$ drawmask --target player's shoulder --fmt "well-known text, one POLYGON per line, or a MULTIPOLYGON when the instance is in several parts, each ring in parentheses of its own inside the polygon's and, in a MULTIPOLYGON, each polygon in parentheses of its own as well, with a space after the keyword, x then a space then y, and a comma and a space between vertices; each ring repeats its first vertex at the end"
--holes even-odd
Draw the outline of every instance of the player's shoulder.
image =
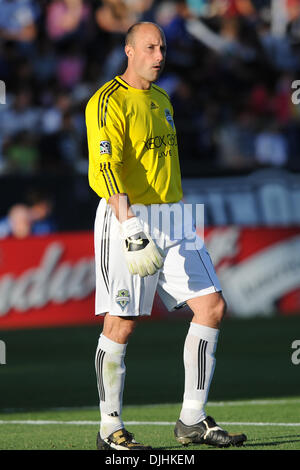
POLYGON ((167 92, 162 88, 156 84, 155 85, 153 82, 152 87, 153 92, 158 94, 158 96, 163 96, 164 98, 170 102, 171 102, 170 98, 167 92))
POLYGON ((91 96, 87 103, 86 109, 95 106, 99 106, 99 102, 104 100, 106 101, 116 99, 119 101, 122 101, 122 95, 121 97, 119 91, 126 87, 122 84, 116 77, 111 80, 105 83, 91 96))

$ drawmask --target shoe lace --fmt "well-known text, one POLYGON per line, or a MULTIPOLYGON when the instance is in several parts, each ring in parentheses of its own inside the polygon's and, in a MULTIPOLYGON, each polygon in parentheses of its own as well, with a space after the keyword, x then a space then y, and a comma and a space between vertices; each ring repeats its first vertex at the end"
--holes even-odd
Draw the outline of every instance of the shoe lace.
POLYGON ((219 426, 217 424, 213 418, 209 416, 207 418, 203 420, 204 423, 206 427, 206 431, 203 437, 204 437, 205 440, 211 432, 215 431, 219 431, 226 432, 219 426))
POLYGON ((133 441, 134 439, 134 435, 125 429, 124 430, 123 434, 126 439, 126 442, 129 443, 133 441))
POLYGON ((122 429, 122 431, 119 435, 117 441, 118 443, 127 444, 135 443, 134 439, 134 435, 125 429, 122 429))

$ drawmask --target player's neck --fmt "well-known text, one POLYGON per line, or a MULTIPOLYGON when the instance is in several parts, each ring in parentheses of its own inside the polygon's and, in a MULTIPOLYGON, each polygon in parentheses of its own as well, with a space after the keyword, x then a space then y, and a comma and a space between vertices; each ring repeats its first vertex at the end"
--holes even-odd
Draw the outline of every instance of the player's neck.
POLYGON ((130 86, 137 89, 145 90, 149 90, 151 87, 151 82, 149 82, 149 81, 139 77, 132 74, 127 70, 126 70, 123 75, 120 75, 120 76, 124 82, 125 82, 130 86))

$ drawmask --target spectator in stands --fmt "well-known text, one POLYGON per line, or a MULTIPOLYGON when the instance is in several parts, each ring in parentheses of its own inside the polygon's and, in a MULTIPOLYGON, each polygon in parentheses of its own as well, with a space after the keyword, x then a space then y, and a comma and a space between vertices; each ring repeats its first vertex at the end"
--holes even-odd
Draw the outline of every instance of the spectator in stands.
POLYGON ((32 224, 30 218, 30 210, 26 205, 22 204, 16 204, 9 210, 8 215, 4 219, 0 220, 0 238, 4 238, 11 237, 21 239, 28 237, 31 233, 32 228, 32 224))
POLYGON ((32 47, 37 39, 38 33, 38 29, 37 22, 40 16, 40 10, 38 2, 34 0, 16 0, 12 1, 8 0, 0 0, 0 9, 1 13, 0 18, 0 38, 7 41, 15 41, 18 46, 20 52, 24 54, 31 54, 33 50, 32 47))
POLYGON ((255 9, 252 0, 213 0, 211 4, 211 11, 214 15, 232 17, 240 15, 245 16, 250 16, 255 15, 256 10, 255 9))
POLYGON ((57 225, 53 213, 53 201, 51 196, 46 192, 40 189, 32 189, 27 192, 25 200, 29 211, 31 224, 31 233, 34 235, 45 235, 57 231, 57 225))
POLYGON ((15 134, 7 140, 4 146, 4 158, 5 172, 26 175, 35 173, 38 169, 40 160, 36 134, 28 131, 22 131, 15 134))
POLYGON ((29 87, 24 88, 20 88, 16 93, 11 102, 4 106, 0 115, 0 130, 3 137, 8 137, 13 136, 21 132, 26 131, 38 130, 38 126, 40 115, 40 111, 34 102, 33 90, 29 87))
POLYGON ((56 66, 56 77, 58 85, 62 89, 68 90, 68 89, 72 90, 76 85, 82 81, 83 77, 84 70, 85 64, 85 60, 84 53, 80 46, 75 43, 74 44, 70 44, 64 49, 63 53, 59 55, 56 66))
MULTIPOLYGON (((7 84, 7 104, 0 107, 0 171, 6 173, 44 171, 57 173, 85 171, 86 145, 77 145, 83 134, 80 116, 84 111, 87 96, 109 77, 121 73, 124 62, 123 44, 124 34, 130 24, 138 20, 155 21, 163 27, 168 41, 168 59, 162 85, 172 96, 182 141, 192 159, 210 158, 212 167, 219 168, 215 155, 229 155, 230 143, 227 136, 232 135, 239 159, 222 158, 222 163, 226 169, 248 167, 252 145, 246 150, 253 131, 253 123, 261 123, 260 118, 267 112, 272 112, 283 135, 287 135, 287 148, 292 147, 294 168, 300 148, 298 144, 299 122, 298 110, 290 108, 289 84, 300 75, 300 62, 298 49, 300 41, 300 0, 282 0, 280 14, 276 16, 269 0, 103 0, 94 2, 90 0, 0 0, 0 77, 7 84), (237 108, 245 111, 242 121, 233 116, 237 108), (200 22, 194 31, 188 27, 191 19, 200 22), (66 156, 72 147, 76 152, 75 160, 66 156)), ((273 159, 267 159, 269 166, 275 164, 273 159)), ((261 166, 255 157, 252 163, 261 166)))
POLYGON ((47 235, 57 230, 57 226, 53 216, 53 205, 52 198, 43 191, 36 189, 32 189, 26 194, 24 202, 14 204, 8 211, 7 215, 0 220, 0 239, 10 237, 21 239, 33 235, 47 235))
POLYGON ((81 41, 84 39, 87 33, 85 29, 89 20, 91 12, 89 4, 83 0, 50 0, 49 4, 46 9, 46 19, 45 24, 48 37, 53 41, 59 44, 65 41, 73 41, 77 39, 81 41))
POLYGON ((256 163, 255 158, 255 130, 253 114, 248 109, 243 109, 235 114, 232 119, 226 121, 219 126, 216 137, 218 146, 218 163, 221 168, 230 168, 238 170, 250 169, 254 168, 256 163))
POLYGON ((285 137, 281 131, 276 120, 269 117, 266 124, 262 127, 261 131, 257 135, 255 141, 255 157, 258 164, 262 166, 283 167, 287 164, 288 158, 288 150, 287 143, 285 137))
POLYGON ((114 33, 121 33, 125 34, 130 26, 137 21, 142 19, 143 15, 152 7, 153 0, 130 0, 130 2, 125 0, 103 0, 101 6, 96 11, 95 15, 97 24, 102 29, 114 33))

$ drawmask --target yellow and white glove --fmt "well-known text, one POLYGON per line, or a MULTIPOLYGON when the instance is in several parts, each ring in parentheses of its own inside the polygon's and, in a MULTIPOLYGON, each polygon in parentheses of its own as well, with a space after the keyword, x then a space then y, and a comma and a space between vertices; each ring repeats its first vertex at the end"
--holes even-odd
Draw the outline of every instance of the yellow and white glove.
POLYGON ((138 274, 142 277, 155 274, 163 265, 164 259, 163 251, 155 244, 150 235, 145 233, 140 222, 137 217, 133 217, 121 223, 121 234, 124 241, 124 253, 128 268, 131 274, 138 274))

